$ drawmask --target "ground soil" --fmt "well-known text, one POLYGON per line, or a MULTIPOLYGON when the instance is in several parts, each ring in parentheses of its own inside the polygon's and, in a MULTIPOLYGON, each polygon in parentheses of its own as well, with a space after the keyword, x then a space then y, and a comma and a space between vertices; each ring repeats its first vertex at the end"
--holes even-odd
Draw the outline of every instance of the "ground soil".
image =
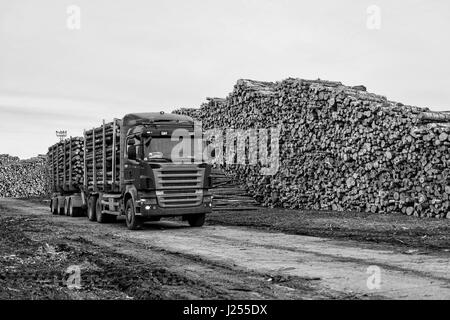
POLYGON ((450 219, 419 218, 400 214, 374 214, 358 212, 315 211, 299 210, 292 210, 273 208, 262 208, 251 211, 222 211, 211 214, 208 220, 210 224, 248 227, 263 230, 281 232, 291 234, 313 236, 387 244, 431 250, 450 250, 450 219))
POLYGON ((205 226, 201 228, 191 228, 181 221, 166 221, 147 223, 141 231, 127 231, 123 221, 105 224, 90 222, 84 217, 75 218, 51 215, 47 203, 40 200, 0 199, 0 299, 272 299, 371 299, 450 298, 450 283, 448 241, 449 220, 422 220, 401 216, 366 216, 355 213, 318 213, 272 209, 262 209, 257 211, 217 212, 210 215, 205 226), (79 270, 80 287, 73 287, 77 273, 73 270, 79 270), (373 281, 376 272, 381 282, 373 281))

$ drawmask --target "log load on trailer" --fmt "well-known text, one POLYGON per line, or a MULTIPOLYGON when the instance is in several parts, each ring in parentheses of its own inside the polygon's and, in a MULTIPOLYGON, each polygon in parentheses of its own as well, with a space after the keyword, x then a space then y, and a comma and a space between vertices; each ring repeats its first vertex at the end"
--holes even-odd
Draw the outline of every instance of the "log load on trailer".
POLYGON ((84 139, 80 137, 70 138, 51 146, 47 155, 49 167, 50 181, 52 196, 50 204, 51 210, 53 214, 66 214, 72 216, 81 215, 83 212, 83 205, 80 190, 83 184, 83 151, 84 139))
POLYGON ((211 166, 192 154, 184 155, 184 161, 173 161, 172 151, 181 142, 171 137, 176 130, 183 129, 191 140, 193 145, 196 138, 194 122, 190 117, 171 114, 167 115, 162 112, 129 114, 122 119, 115 119, 111 122, 84 132, 84 138, 71 138, 50 147, 48 152, 52 188, 51 209, 54 214, 74 215, 87 213, 89 220, 102 223, 113 220, 118 216, 124 215, 128 229, 140 229, 146 220, 157 221, 164 217, 182 216, 183 220, 187 220, 191 226, 203 226, 206 214, 212 211, 212 197, 209 191, 211 187, 211 166))

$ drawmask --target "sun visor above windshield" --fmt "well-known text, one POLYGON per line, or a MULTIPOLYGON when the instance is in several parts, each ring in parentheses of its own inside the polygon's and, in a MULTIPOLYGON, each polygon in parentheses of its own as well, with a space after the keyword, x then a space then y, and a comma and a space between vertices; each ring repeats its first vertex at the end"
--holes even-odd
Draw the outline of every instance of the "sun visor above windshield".
POLYGON ((165 124, 169 125, 178 124, 188 124, 193 125, 194 121, 191 117, 180 115, 175 114, 155 113, 133 113, 131 114, 127 114, 123 119, 123 125, 128 127, 137 125, 142 124, 165 124))

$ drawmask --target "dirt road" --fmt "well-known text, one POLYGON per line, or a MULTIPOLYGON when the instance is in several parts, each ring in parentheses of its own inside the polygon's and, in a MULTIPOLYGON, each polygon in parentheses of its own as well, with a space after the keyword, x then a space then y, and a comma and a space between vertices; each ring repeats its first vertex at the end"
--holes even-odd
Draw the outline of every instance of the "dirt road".
MULTIPOLYGON (((25 219, 24 237, 37 244, 53 245, 55 255, 62 248, 68 253, 58 262, 61 267, 77 263, 81 265, 81 279, 95 268, 105 270, 105 261, 116 260, 114 266, 108 264, 106 269, 117 270, 126 278, 128 273, 139 273, 150 268, 150 277, 155 278, 151 285, 151 295, 136 291, 133 285, 121 286, 113 293, 98 286, 94 289, 70 291, 61 289, 72 298, 226 298, 259 299, 338 299, 345 298, 368 299, 374 298, 415 299, 450 299, 450 252, 425 252, 412 250, 404 251, 395 246, 371 244, 362 242, 333 240, 329 239, 260 231, 239 227, 212 226, 207 224, 204 228, 190 228, 182 222, 155 222, 146 224, 143 231, 128 231, 123 222, 101 224, 90 222, 84 217, 74 218, 51 215, 47 207, 23 200, 0 199, 0 215, 1 219, 25 219)), ((21 254, 10 254, 15 250, 5 248, 8 254, 1 252, 2 257, 21 254)), ((145 287, 142 283, 149 279, 140 279, 134 286, 145 287)), ((106 282, 111 280, 107 274, 103 273, 106 282)))

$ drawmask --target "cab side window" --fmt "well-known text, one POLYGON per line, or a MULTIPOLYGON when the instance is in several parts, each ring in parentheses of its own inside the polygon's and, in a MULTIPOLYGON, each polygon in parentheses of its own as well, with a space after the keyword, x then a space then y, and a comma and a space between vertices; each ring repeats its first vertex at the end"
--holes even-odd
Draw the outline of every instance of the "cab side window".
POLYGON ((130 160, 136 160, 137 155, 136 150, 136 146, 133 138, 128 138, 127 141, 127 158, 130 160))
POLYGON ((143 150, 140 138, 138 137, 131 137, 127 139, 127 155, 128 159, 133 160, 143 159, 142 158, 142 150, 143 150))

